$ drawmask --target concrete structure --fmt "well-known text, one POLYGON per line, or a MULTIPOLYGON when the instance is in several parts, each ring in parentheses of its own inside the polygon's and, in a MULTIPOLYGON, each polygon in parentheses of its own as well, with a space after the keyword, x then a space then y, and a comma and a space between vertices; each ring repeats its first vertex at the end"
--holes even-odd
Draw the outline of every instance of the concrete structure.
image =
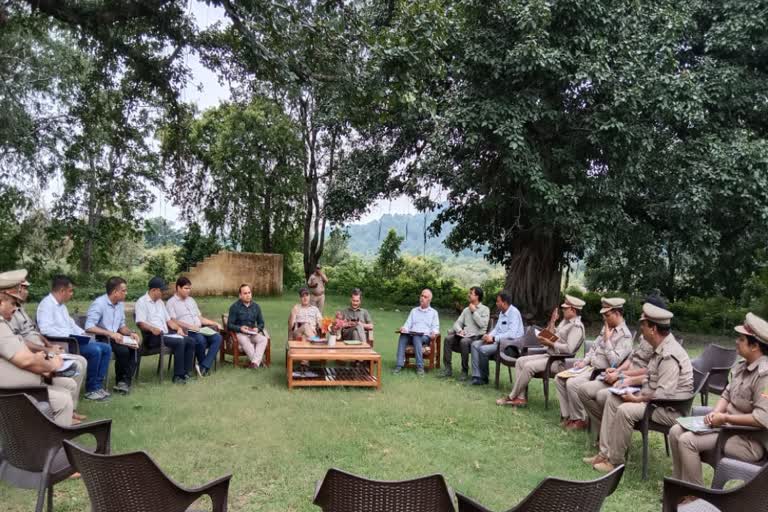
POLYGON ((206 258, 192 267, 190 271, 182 274, 192 280, 193 296, 222 295, 237 295, 240 284, 245 283, 251 284, 254 295, 278 295, 282 293, 283 273, 283 255, 276 254, 251 253, 222 251, 206 258))

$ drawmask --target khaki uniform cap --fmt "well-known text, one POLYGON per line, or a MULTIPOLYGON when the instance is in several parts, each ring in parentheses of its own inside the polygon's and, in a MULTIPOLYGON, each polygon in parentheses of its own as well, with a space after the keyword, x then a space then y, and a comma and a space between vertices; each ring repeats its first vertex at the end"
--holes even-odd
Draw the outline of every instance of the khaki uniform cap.
POLYGON ((626 301, 622 298, 601 298, 601 303, 602 307, 599 314, 603 314, 613 309, 619 308, 623 307, 626 301))
POLYGON ((733 329, 738 333, 755 337, 762 343, 768 345, 768 322, 767 322, 751 312, 746 315, 743 325, 737 326, 733 329))
POLYGON ((565 302, 560 306, 567 309, 567 307, 574 308, 580 310, 586 305, 585 301, 576 297, 569 295, 565 295, 565 302))
POLYGON ((18 292, 18 288, 22 283, 26 282, 26 278, 28 273, 26 269, 19 269, 21 270, 16 270, 0 273, 0 291, 8 295, 20 300, 20 296, 18 292))
POLYGON ((649 303, 645 303, 642 308, 642 314, 639 320, 647 320, 659 325, 670 325, 674 315, 672 312, 649 303))

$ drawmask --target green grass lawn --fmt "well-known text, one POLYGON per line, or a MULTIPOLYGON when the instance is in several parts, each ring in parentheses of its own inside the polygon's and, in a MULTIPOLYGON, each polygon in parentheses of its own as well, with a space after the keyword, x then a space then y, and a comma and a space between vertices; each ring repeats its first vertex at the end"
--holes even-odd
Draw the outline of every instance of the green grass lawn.
MULTIPOLYGON (((521 499, 547 475, 579 480, 593 479, 599 475, 580 461, 583 456, 594 454, 586 434, 566 432, 558 427, 559 412, 555 398, 548 411, 544 409, 540 380, 530 386, 530 406, 523 410, 496 407, 493 400, 509 390, 509 382, 502 372, 502 389, 466 386, 453 379, 445 381, 430 373, 420 379, 410 370, 399 376, 391 375, 397 345, 393 331, 401 325, 408 311, 367 304, 376 325, 376 349, 384 358, 382 391, 359 389, 286 389, 284 358, 288 312, 294 301, 292 297, 260 299, 272 338, 272 365, 270 369, 249 370, 223 366, 211 377, 182 386, 156 382, 154 357, 144 362, 140 382, 129 397, 114 397, 108 403, 81 403, 80 410, 92 419, 113 418, 112 449, 115 453, 145 449, 177 481, 192 487, 227 473, 233 473, 228 501, 231 511, 316 511, 311 502, 315 483, 331 466, 376 479, 401 479, 441 472, 454 489, 475 498, 494 510, 505 510, 521 499)), ((643 482, 640 476, 641 443, 639 434, 635 434, 626 473, 616 493, 606 502, 605 511, 659 511, 663 476, 671 473, 671 461, 665 454, 661 435, 651 433, 650 480, 643 482)), ((89 510, 86 490, 79 479, 55 486, 55 509, 59 511, 89 510)), ((0 485, 0 509, 7 511, 26 511, 33 507, 36 493, 0 485)), ((199 300, 204 315, 217 319, 229 308, 233 298, 210 298, 199 300)), ((341 308, 346 298, 329 297, 325 313, 341 308)), ((442 313, 442 332, 448 331, 455 315, 442 313)), ((686 344, 692 354, 700 352, 702 344, 691 344, 692 336, 686 336, 686 344)))

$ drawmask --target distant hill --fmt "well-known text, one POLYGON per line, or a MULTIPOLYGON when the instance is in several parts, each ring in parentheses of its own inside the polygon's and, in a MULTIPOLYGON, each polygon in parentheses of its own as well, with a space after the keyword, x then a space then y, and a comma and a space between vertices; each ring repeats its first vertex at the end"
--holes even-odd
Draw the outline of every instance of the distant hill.
MULTIPOLYGON (((401 246, 403 252, 413 255, 422 255, 424 251, 427 255, 448 257, 453 256, 453 252, 446 248, 443 242, 452 229, 452 224, 444 224, 439 237, 428 237, 425 245, 424 241, 425 219, 427 229, 436 216, 436 212, 422 214, 385 214, 378 220, 363 224, 353 224, 346 226, 350 234, 349 247, 351 252, 367 256, 372 256, 376 254, 381 243, 390 228, 394 228, 398 235, 406 238, 401 246)), ((470 250, 464 250, 458 255, 470 257, 480 257, 484 253, 476 253, 470 250)))

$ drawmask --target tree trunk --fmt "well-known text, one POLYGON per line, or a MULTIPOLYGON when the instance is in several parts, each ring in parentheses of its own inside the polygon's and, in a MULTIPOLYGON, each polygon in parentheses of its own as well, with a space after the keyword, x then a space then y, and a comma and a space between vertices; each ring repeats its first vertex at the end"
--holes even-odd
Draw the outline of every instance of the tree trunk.
POLYGON ((263 253, 274 253, 273 242, 273 238, 271 232, 271 219, 270 215, 272 210, 271 194, 268 190, 264 196, 264 214, 261 219, 262 235, 262 241, 261 245, 263 253))
POLYGON ((532 232, 534 233, 520 233, 513 243, 512 258, 507 266, 504 290, 511 295, 513 305, 517 307, 525 319, 540 321, 546 320, 554 307, 559 304, 561 279, 565 253, 564 244, 558 239, 550 234, 532 232))

